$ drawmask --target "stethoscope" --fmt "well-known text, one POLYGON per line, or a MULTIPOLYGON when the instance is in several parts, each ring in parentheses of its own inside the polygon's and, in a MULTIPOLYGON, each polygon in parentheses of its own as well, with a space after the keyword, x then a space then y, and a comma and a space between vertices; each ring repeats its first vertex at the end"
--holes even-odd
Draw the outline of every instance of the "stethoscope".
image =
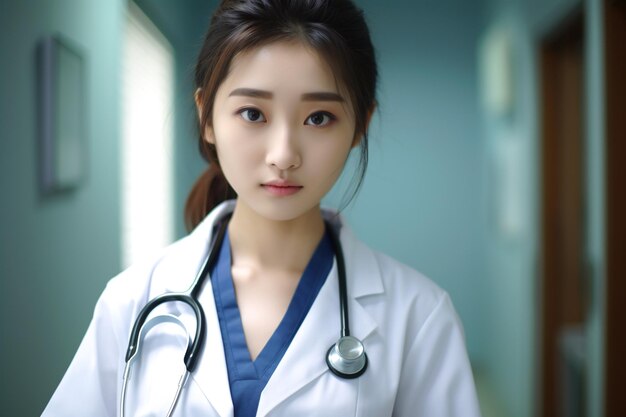
MULTIPOLYGON (((189 376, 195 368, 203 345, 206 328, 206 319, 201 305, 198 300, 198 296, 203 287, 205 280, 216 261, 226 232, 230 215, 226 215, 222 220, 217 233, 210 243, 209 254, 191 286, 187 291, 178 293, 167 293, 156 297, 148 302, 140 312, 133 326, 125 359, 126 363, 124 372, 122 390, 120 402, 120 416, 124 417, 124 412, 128 383, 131 372, 131 365, 140 352, 141 343, 147 332, 154 326, 164 322, 177 323, 187 331, 185 326, 176 316, 168 314, 159 315, 146 322, 147 318, 153 310, 164 303, 175 302, 181 302, 187 304, 194 312, 196 323, 195 335, 193 339, 187 334, 188 345, 184 356, 185 370, 179 381, 174 398, 166 415, 171 416, 189 376)), ((350 335, 345 266, 342 250, 339 240, 331 226, 326 225, 331 240, 337 263, 340 305, 341 335, 337 342, 330 347, 326 356, 326 362, 331 372, 339 377, 349 379, 357 378, 364 373, 367 367, 368 361, 363 344, 358 338, 350 335)))

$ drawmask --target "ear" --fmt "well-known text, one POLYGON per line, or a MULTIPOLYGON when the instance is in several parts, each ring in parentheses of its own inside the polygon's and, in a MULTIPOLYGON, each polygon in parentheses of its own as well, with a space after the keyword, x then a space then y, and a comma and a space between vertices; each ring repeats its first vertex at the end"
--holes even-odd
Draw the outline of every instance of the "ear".
MULTIPOLYGON (((203 111, 202 94, 202 90, 203 89, 199 88, 195 91, 194 96, 195 102, 198 115, 198 118, 201 122, 203 111)), ((203 136, 204 140, 211 144, 215 144, 215 138, 213 128, 210 126, 206 126, 203 136)))
MULTIPOLYGON (((365 127, 365 132, 367 132, 373 115, 377 107, 377 103, 375 102, 374 102, 368 111, 366 116, 365 127)), ((357 147, 360 143, 364 134, 364 131, 363 133, 357 132, 355 135, 353 142, 351 147, 353 148, 357 147)))

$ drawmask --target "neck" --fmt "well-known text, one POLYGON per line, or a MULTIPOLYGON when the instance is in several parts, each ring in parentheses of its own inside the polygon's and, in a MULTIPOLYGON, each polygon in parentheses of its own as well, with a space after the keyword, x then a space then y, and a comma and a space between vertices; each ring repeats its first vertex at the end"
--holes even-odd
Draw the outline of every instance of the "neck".
POLYGON ((243 263, 248 264, 252 263, 265 268, 276 268, 294 271, 303 271, 324 233, 324 224, 320 208, 316 207, 296 219, 286 220, 274 220, 263 217, 246 205, 238 200, 229 225, 229 237, 231 245, 233 265, 243 263))

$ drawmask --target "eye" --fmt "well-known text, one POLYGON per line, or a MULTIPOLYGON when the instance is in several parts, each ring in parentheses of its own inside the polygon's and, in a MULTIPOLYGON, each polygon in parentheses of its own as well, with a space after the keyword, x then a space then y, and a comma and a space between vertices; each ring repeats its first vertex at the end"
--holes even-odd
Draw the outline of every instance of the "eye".
POLYGON ((238 113, 245 121, 253 123, 262 123, 266 121, 266 120, 262 112, 257 109, 253 108, 245 108, 238 111, 238 113))
POLYGON ((333 115, 327 112, 316 112, 307 118, 304 124, 321 127, 329 124, 336 119, 333 115))

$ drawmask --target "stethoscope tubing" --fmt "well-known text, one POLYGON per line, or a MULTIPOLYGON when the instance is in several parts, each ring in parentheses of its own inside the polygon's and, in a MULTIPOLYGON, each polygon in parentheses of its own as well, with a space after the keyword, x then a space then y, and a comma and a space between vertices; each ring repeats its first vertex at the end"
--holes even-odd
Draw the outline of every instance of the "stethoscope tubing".
POLYGON ((219 250, 216 250, 216 245, 221 244, 225 235, 228 223, 229 216, 221 222, 218 233, 212 241, 209 250, 209 255, 206 260, 189 289, 185 292, 179 293, 169 293, 158 296, 148 302, 141 310, 133 326, 129 340, 129 344, 125 358, 127 363, 137 352, 140 333, 142 328, 150 313, 160 305, 164 303, 176 301, 186 304, 193 310, 196 321, 196 329, 192 344, 187 349, 184 358, 185 367, 189 373, 193 372, 197 363, 202 347, 206 330, 206 320, 204 312, 198 300, 198 296, 202 288, 206 277, 217 259, 219 250))
POLYGON ((347 287, 345 275, 345 263, 342 250, 341 245, 337 236, 330 226, 328 226, 329 234, 333 247, 337 264, 337 269, 339 278, 338 283, 340 302, 340 304, 341 337, 350 336, 349 319, 349 314, 347 306, 348 305, 347 294, 347 287))
POLYGON ((127 363, 136 353, 138 348, 140 330, 151 312, 163 303, 178 301, 188 305, 194 312, 197 324, 194 338, 192 343, 187 349, 184 358, 185 367, 191 373, 196 365, 201 347, 201 342, 204 338, 206 330, 206 324, 204 318, 204 312, 200 304, 188 294, 182 293, 170 293, 158 296, 149 302, 141 311, 138 316, 131 332, 130 341, 126 356, 127 363))
MULTIPOLYGON (((204 312, 198 300, 198 296, 210 271, 213 267, 219 255, 219 249, 224 239, 231 213, 221 219, 219 228, 211 242, 206 260, 200 269, 189 289, 184 292, 162 294, 149 301, 141 310, 132 328, 126 355, 126 361, 120 407, 120 415, 124 416, 124 411, 127 384, 129 379, 131 362, 138 353, 142 330, 150 314, 160 305, 170 302, 181 302, 188 305, 194 312, 196 323, 195 335, 185 352, 184 361, 186 371, 181 377, 174 399, 169 408, 167 416, 171 415, 180 397, 181 392, 190 374, 194 371, 204 344, 206 329, 206 320, 204 312)), ((357 378, 365 372, 368 364, 368 360, 362 342, 350 335, 347 289, 345 265, 342 249, 339 239, 331 226, 327 225, 337 264, 340 305, 341 337, 327 352, 326 361, 330 370, 339 377, 349 379, 357 378), (354 351, 359 352, 357 356, 352 357, 354 351), (347 346, 348 351, 343 351, 343 346, 347 346)))

